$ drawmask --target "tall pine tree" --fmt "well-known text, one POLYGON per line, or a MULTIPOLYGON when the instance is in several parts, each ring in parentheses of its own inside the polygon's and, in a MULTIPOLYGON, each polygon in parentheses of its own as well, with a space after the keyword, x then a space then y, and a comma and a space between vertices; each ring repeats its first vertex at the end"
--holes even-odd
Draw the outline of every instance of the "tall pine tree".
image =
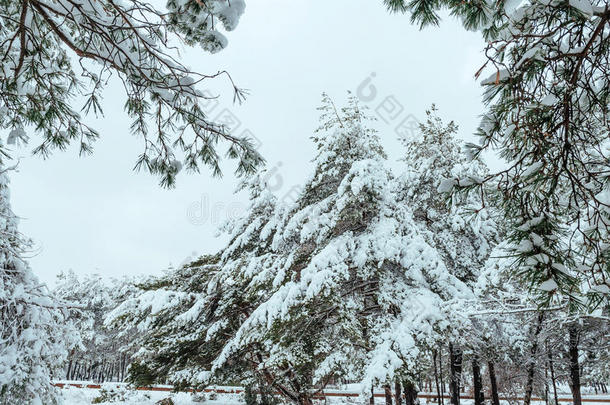
POLYGON ((45 286, 37 280, 24 257, 31 245, 18 231, 18 220, 10 206, 8 169, 4 168, 0 170, 0 343, 0 404, 54 404, 58 398, 54 388, 51 384, 52 378, 61 376, 57 372, 64 361, 70 348, 79 344, 78 335, 67 318, 69 309, 66 303, 59 302, 50 295, 45 286))
POLYGON ((352 96, 347 107, 337 109, 326 95, 321 108, 323 123, 313 139, 318 150, 313 171, 297 200, 286 205, 275 202, 260 179, 254 179, 251 186, 251 207, 246 216, 233 225, 231 243, 219 253, 213 268, 201 269, 197 294, 175 295, 173 290, 190 288, 177 277, 172 277, 180 286, 168 288, 165 280, 115 311, 109 322, 136 317, 149 341, 141 353, 145 362, 165 361, 173 367, 168 376, 173 378, 185 370, 189 384, 204 384, 233 377, 258 382, 280 392, 286 398, 300 404, 310 404, 315 392, 330 383, 342 380, 363 382, 363 392, 369 392, 372 384, 390 384, 396 379, 413 378, 422 350, 442 340, 451 326, 449 312, 456 300, 472 297, 469 287, 448 271, 439 252, 434 249, 419 232, 411 210, 400 198, 401 185, 385 166, 386 158, 375 132, 367 127, 367 115, 352 96), (190 363, 171 360, 188 347, 200 347, 190 363), (204 340, 223 344, 193 345, 204 340), (162 356, 151 353, 154 346, 162 356))

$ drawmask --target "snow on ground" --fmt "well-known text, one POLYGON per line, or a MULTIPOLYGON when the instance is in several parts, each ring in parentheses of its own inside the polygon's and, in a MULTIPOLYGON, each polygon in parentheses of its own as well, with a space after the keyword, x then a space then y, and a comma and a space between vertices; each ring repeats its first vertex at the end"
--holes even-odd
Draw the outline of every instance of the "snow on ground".
MULTIPOLYGON (((164 392, 158 391, 142 391, 130 390, 124 387, 116 388, 117 383, 103 386, 107 391, 112 387, 117 395, 116 399, 112 401, 96 402, 102 404, 127 405, 153 405, 157 402, 166 398, 171 398, 175 405, 244 405, 243 394, 227 394, 205 393, 202 398, 200 393, 198 398, 194 398, 192 394, 183 392, 179 393, 164 392)), ((100 398, 102 390, 98 389, 80 388, 67 386, 61 389, 64 405, 80 405, 91 404, 96 398, 100 398)), ((346 405, 351 404, 361 404, 362 400, 357 397, 350 398, 329 398, 325 401, 317 401, 318 404, 346 405)), ((385 404, 384 398, 376 398, 375 404, 385 404)), ((471 405, 469 401, 461 401, 466 405, 471 405)), ((421 403, 426 404, 423 400, 421 403)))
MULTIPOLYGON (((64 405, 83 405, 95 403, 121 405, 154 405, 159 401, 170 397, 174 405, 244 405, 243 394, 239 393, 206 393, 194 395, 186 392, 175 393, 164 391, 140 391, 129 389, 124 385, 117 385, 117 383, 102 384, 102 389, 80 388, 71 386, 67 386, 61 389, 64 405), (96 402, 100 400, 104 392, 113 399, 96 402)), ((362 400, 358 397, 344 398, 331 398, 316 402, 320 404, 336 405, 361 404, 362 400)), ((610 404, 610 395, 587 395, 583 398, 583 402, 587 403, 587 399, 606 399, 606 402, 598 402, 594 405, 610 404)), ((420 398, 420 405, 435 404, 434 400, 420 398)), ((461 405, 472 405, 474 401, 467 399, 461 399, 461 405)), ((385 404, 384 397, 376 397, 375 404, 385 404)), ((226 391, 236 387, 218 387, 226 391)), ((328 390, 328 392, 346 392, 337 390, 328 390)), ((560 398, 569 398, 563 392, 560 398)), ((505 405, 510 405, 505 401, 500 401, 505 405)), ((560 403, 569 405, 569 401, 560 403)))
MULTIPOLYGON (((130 405, 153 405, 157 402, 170 397, 175 405, 241 405, 245 403, 241 399, 241 395, 229 394, 220 394, 214 395, 206 394, 205 397, 194 398, 192 394, 182 392, 178 393, 151 391, 140 391, 124 389, 119 389, 115 400, 100 402, 96 402, 103 404, 130 405)), ((64 401, 64 405, 80 405, 91 404, 96 398, 100 398, 102 391, 99 389, 95 389, 71 387, 66 387, 60 390, 64 401)))
MULTIPOLYGON (((213 394, 206 393, 204 398, 198 399, 194 399, 192 394, 186 393, 128 391, 126 395, 121 399, 117 401, 105 402, 99 404, 129 405, 154 405, 156 402, 170 397, 175 405, 245 405, 242 394, 213 394)), ((100 389, 68 387, 61 390, 64 402, 64 405, 80 405, 91 404, 94 399, 100 397, 100 389)), ((334 398, 326 401, 326 404, 340 405, 341 404, 359 404, 362 402, 357 398, 334 398)), ((383 398, 376 398, 376 404, 384 404, 383 398)), ((320 405, 325 401, 319 401, 320 405)))
MULTIPOLYGON (((157 402, 166 398, 171 398, 175 405, 244 405, 243 394, 214 394, 206 393, 204 398, 194 398, 191 393, 151 392, 127 390, 122 399, 108 402, 98 402, 102 404, 127 405, 153 405, 157 402)), ((69 387, 61 389, 64 405, 82 405, 91 404, 93 400, 100 397, 100 390, 96 389, 69 387)), ((332 398, 325 401, 318 401, 319 404, 330 404, 334 405, 361 404, 361 399, 357 398, 332 398)), ((383 398, 376 398, 376 404, 385 404, 383 398)), ((470 405, 468 402, 463 405, 470 405)))

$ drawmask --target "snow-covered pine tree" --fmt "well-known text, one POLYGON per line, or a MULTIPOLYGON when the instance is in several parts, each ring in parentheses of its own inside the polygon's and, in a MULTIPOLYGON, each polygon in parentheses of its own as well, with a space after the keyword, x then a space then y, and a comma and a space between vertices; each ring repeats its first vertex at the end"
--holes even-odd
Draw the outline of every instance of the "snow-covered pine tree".
POLYGON ((273 385, 263 370, 260 376, 248 371, 256 368, 263 350, 253 345, 246 351, 233 357, 230 365, 212 377, 209 372, 213 361, 228 340, 251 313, 272 291, 271 283, 279 269, 268 268, 276 254, 269 248, 276 211, 276 199, 264 184, 265 170, 242 182, 237 191, 246 190, 250 195, 250 204, 248 210, 242 218, 225 225, 224 230, 231 235, 229 244, 216 255, 204 256, 164 275, 139 284, 141 294, 123 303, 107 316, 106 323, 119 327, 126 333, 135 327, 141 332, 138 339, 131 345, 136 351, 135 358, 137 362, 130 370, 131 380, 138 383, 169 382, 178 386, 203 387, 213 380, 224 381, 242 381, 246 383, 256 383, 255 377, 260 377, 263 385, 273 385))
POLYGON ((227 77, 237 100, 241 101, 245 93, 236 87, 226 72, 209 75, 194 72, 179 62, 175 42, 181 41, 191 45, 199 45, 209 52, 217 52, 227 45, 227 39, 219 30, 222 25, 228 31, 235 29, 245 8, 244 0, 167 0, 166 9, 158 9, 148 2, 139 1, 35 0, 22 1, 2 0, 0 4, 0 51, 3 56, 0 66, 0 129, 10 130, 7 143, 28 140, 27 131, 40 136, 43 140, 33 151, 46 157, 53 149, 63 150, 72 142, 78 142, 81 153, 89 153, 98 133, 84 123, 84 118, 74 106, 74 97, 85 97, 83 112, 103 113, 100 102, 102 92, 111 76, 117 75, 124 86, 126 97, 125 110, 133 120, 130 130, 144 140, 143 151, 137 160, 136 168, 143 168, 161 177, 162 186, 171 186, 182 166, 192 170, 207 166, 216 175, 220 175, 218 143, 223 141, 228 147, 228 157, 237 160, 237 174, 252 173, 262 160, 249 141, 230 133, 227 128, 206 116, 203 106, 213 95, 200 91, 199 86, 217 77, 227 77))
POLYGON ((395 180, 385 165, 385 156, 375 132, 367 127, 367 116, 353 96, 347 107, 337 110, 329 98, 324 95, 322 108, 322 125, 313 139, 318 150, 314 163, 314 173, 306 183, 302 194, 279 222, 275 231, 272 248, 278 252, 278 266, 281 270, 275 277, 273 294, 252 313, 225 347, 213 366, 217 369, 225 367, 233 355, 254 342, 262 342, 269 355, 260 366, 285 380, 293 400, 303 404, 311 400, 312 390, 322 388, 330 381, 350 380, 363 382, 363 392, 369 392, 370 385, 390 383, 411 373, 422 346, 434 343, 449 325, 443 309, 448 300, 469 295, 466 286, 446 271, 439 256, 417 231, 409 208, 399 200, 395 180))
MULTIPOLYGON (((608 309, 608 249, 610 238, 608 230, 608 138, 610 123, 608 119, 610 38, 606 33, 610 27, 610 11, 607 1, 531 2, 473 2, 384 0, 393 11, 411 12, 411 20, 424 25, 440 23, 438 11, 445 7, 462 19, 465 28, 482 31, 487 43, 485 54, 488 60, 477 73, 477 78, 487 65, 493 69, 492 75, 481 83, 485 86, 484 100, 488 106, 478 131, 481 143, 469 146, 475 155, 494 148, 507 163, 505 169, 481 179, 481 183, 493 183, 501 193, 501 206, 514 260, 511 267, 538 295, 541 304, 548 306, 559 304, 568 308, 568 317, 574 318, 584 308, 587 312, 608 309)), ((474 190, 479 185, 465 184, 466 189, 474 190)), ((575 391, 574 402, 579 403, 579 394, 575 391)))
POLYGON ((127 380, 139 386, 149 385, 154 382, 161 383, 171 383, 179 387, 187 382, 192 386, 197 386, 201 374, 205 374, 206 366, 211 360, 208 350, 213 350, 214 342, 206 341, 206 329, 198 316, 206 317, 204 304, 209 302, 207 291, 209 280, 214 275, 218 258, 213 256, 205 256, 176 270, 171 270, 164 276, 152 278, 137 285, 139 293, 122 303, 106 316, 105 325, 114 326, 120 336, 129 336, 135 330, 137 335, 124 349, 135 353, 127 380), (187 373, 195 367, 195 375, 187 379, 187 373), (189 313, 195 313, 191 318, 189 313))
POLYGON ((39 282, 23 258, 31 244, 18 231, 18 220, 10 207, 8 169, 0 165, 0 352, 0 404, 29 404, 38 405, 55 403, 57 396, 51 381, 68 354, 68 350, 78 344, 78 334, 67 319, 69 309, 65 303, 55 300, 44 285, 39 282))
POLYGON ((542 284, 558 286, 540 294, 549 296, 560 292, 569 298, 582 285, 573 268, 578 264, 578 272, 587 276, 585 286, 592 289, 593 306, 608 298, 609 219, 608 206, 608 137, 610 122, 607 118, 610 89, 610 8, 606 0, 519 2, 466 2, 426 0, 384 0, 393 11, 410 11, 412 20, 424 25, 439 23, 438 11, 445 7, 461 19, 466 29, 481 30, 487 42, 485 52, 492 75, 482 83, 485 87, 484 100, 488 106, 479 130, 480 145, 471 145, 475 152, 496 148, 507 163, 507 168, 483 180, 495 183, 502 192, 502 207, 510 236, 516 244, 529 243, 532 237, 538 240, 536 248, 514 253, 522 259, 514 265, 534 287, 542 284), (572 242, 558 248, 556 241, 564 239, 572 242))
POLYGON ((459 194, 447 195, 446 191, 459 181, 463 184, 468 181, 477 183, 489 173, 483 160, 466 155, 460 142, 454 137, 459 127, 452 121, 445 125, 438 115, 437 109, 434 105, 427 112, 427 121, 420 125, 420 131, 416 136, 401 139, 405 149, 406 172, 401 178, 405 203, 414 211, 414 219, 432 246, 439 251, 448 270, 455 276, 472 287, 491 251, 500 238, 496 215, 493 209, 495 197, 488 194, 475 196, 459 194))
MULTIPOLYGON (((493 218, 493 211, 486 204, 493 206, 490 195, 481 200, 479 195, 454 194, 449 196, 444 192, 461 178, 462 183, 466 181, 477 182, 487 174, 487 168, 479 158, 471 159, 463 153, 463 148, 455 137, 458 127, 452 122, 445 125, 438 116, 437 108, 433 105, 430 110, 426 111, 427 119, 425 123, 420 124, 419 133, 414 136, 401 139, 406 149, 403 160, 406 164, 406 171, 400 179, 403 202, 413 210, 415 223, 424 238, 435 250, 450 273, 472 288, 483 266, 499 237, 498 227, 493 218)), ((476 339, 472 339, 473 325, 468 320, 468 309, 475 307, 474 302, 470 301, 457 306, 451 320, 453 329, 453 339, 446 338, 445 343, 451 343, 455 362, 462 362, 461 348, 472 348, 476 339)), ((455 376, 456 381, 461 381, 461 377, 455 376)), ((478 355, 471 350, 474 357, 478 355)), ((460 398, 454 395, 454 400, 460 398)))
POLYGON ((447 271, 440 256, 418 232, 409 207, 398 198, 400 188, 385 165, 385 156, 375 132, 367 128, 365 113, 353 96, 347 107, 337 110, 329 98, 324 95, 321 128, 313 138, 318 150, 313 171, 300 198, 286 207, 276 203, 259 178, 251 184, 251 208, 244 218, 233 225, 231 241, 210 267, 197 270, 199 285, 194 293, 183 280, 192 277, 170 276, 177 284, 170 286, 165 281, 118 308, 107 321, 114 322, 130 318, 139 323, 145 339, 151 339, 140 354, 151 357, 155 369, 170 363, 167 375, 172 381, 181 378, 190 385, 236 380, 257 382, 279 391, 286 399, 303 404, 310 403, 313 392, 329 383, 348 380, 364 382, 364 392, 370 392, 371 384, 386 384, 411 374, 422 348, 437 343, 450 326, 447 304, 457 297, 471 296, 467 286, 447 271), (182 362, 172 360, 182 342, 200 354, 182 362), (153 347, 162 354, 154 355, 153 347), (203 338, 209 346, 202 345, 203 338))

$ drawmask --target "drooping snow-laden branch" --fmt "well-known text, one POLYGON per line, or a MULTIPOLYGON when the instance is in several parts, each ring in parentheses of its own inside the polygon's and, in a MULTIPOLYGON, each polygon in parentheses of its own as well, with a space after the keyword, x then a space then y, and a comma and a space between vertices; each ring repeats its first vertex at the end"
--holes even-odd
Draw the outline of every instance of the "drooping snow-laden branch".
POLYGON ((237 174, 253 172, 263 162, 249 140, 230 134, 228 128, 209 119, 202 106, 211 96, 199 88, 207 81, 224 76, 233 88, 234 100, 242 102, 245 93, 236 86, 226 71, 208 75, 194 72, 178 60, 177 44, 199 45, 209 52, 217 52, 226 46, 227 40, 218 30, 221 24, 227 30, 234 30, 245 7, 243 1, 211 0, 203 2, 194 0, 183 1, 169 0, 165 11, 158 10, 148 3, 136 0, 24 0, 0 2, 0 109, 0 127, 10 130, 8 142, 27 141, 26 130, 42 135, 42 142, 33 152, 46 156, 54 149, 65 149, 71 142, 79 142, 81 153, 89 153, 98 133, 87 125, 74 106, 76 97, 85 97, 82 112, 101 114, 101 93, 112 74, 118 75, 123 84, 127 98, 124 108, 132 119, 131 131, 143 139, 145 148, 136 161, 136 168, 144 168, 161 177, 163 186, 171 186, 183 165, 197 172, 202 165, 211 168, 214 175, 220 175, 218 144, 222 142, 228 146, 227 157, 237 160, 237 174))
POLYGON ((488 107, 478 131, 480 145, 470 145, 474 156, 492 148, 507 162, 506 169, 478 181, 463 185, 454 179, 457 189, 474 189, 484 183, 494 184, 499 192, 510 232, 517 273, 535 288, 543 286, 542 291, 549 297, 559 292, 568 297, 584 292, 582 286, 598 292, 609 291, 610 202, 609 185, 610 164, 608 158, 610 124, 607 117, 610 100, 610 8, 605 0, 512 2, 470 1, 422 1, 386 0, 386 4, 394 10, 409 11, 414 21, 423 25, 439 23, 438 9, 446 7, 462 19, 465 28, 480 30, 488 42, 485 50, 486 64, 476 73, 477 78, 486 67, 492 74, 482 82, 485 89, 484 100, 488 107))
POLYGON ((608 228, 610 224, 608 214, 610 200, 606 197, 607 177, 609 172, 607 135, 610 129, 607 117, 610 54, 608 50, 609 13, 606 6, 593 7, 589 10, 578 10, 570 6, 554 7, 544 4, 535 4, 504 15, 509 27, 486 47, 487 60, 497 69, 483 84, 487 87, 485 96, 490 108, 481 125, 480 132, 483 148, 497 144, 511 167, 494 178, 506 200, 505 209, 527 220, 543 218, 533 229, 518 228, 512 235, 515 242, 530 241, 532 246, 523 246, 519 253, 526 265, 538 270, 529 273, 537 284, 554 279, 569 295, 576 283, 571 283, 564 270, 566 264, 573 269, 572 274, 582 271, 588 271, 592 285, 606 283, 608 228), (567 243, 564 251, 553 248, 562 236, 567 243))

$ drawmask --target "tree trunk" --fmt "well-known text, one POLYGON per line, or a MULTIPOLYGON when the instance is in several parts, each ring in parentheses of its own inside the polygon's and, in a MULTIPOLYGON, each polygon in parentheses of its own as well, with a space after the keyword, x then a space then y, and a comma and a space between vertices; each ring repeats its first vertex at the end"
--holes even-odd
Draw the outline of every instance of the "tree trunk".
POLYGON ((70 359, 67 370, 66 375, 66 379, 68 380, 70 379, 71 371, 73 363, 73 361, 74 360, 70 359))
POLYGON ((104 379, 104 374, 105 366, 105 361, 102 361, 101 365, 99 368, 98 375, 98 379, 101 383, 105 382, 104 379))
POLYGON ((454 405, 460 405, 460 383, 462 371, 462 353, 460 347, 455 347, 450 342, 449 346, 450 358, 450 382, 451 404, 454 405))
POLYGON ((402 400, 401 385, 398 379, 395 382, 395 399, 396 405, 402 405, 402 400))
POLYGON ((121 375, 121 381, 123 382, 125 379, 126 370, 127 362, 126 354, 124 352, 122 355, 121 375))
POLYGON ((578 344, 579 346, 579 332, 575 324, 569 327, 569 348, 570 370, 570 387, 572 392, 573 402, 574 405, 582 405, 580 375, 579 358, 578 344))
POLYGON ((530 353, 531 355, 529 363, 527 369, 527 380, 525 390, 524 405, 530 405, 533 391, 533 387, 536 363, 535 359, 538 349, 538 337, 541 331, 544 315, 543 311, 538 314, 538 319, 533 333, 532 339, 533 341, 530 353))
POLYGON ((392 392, 390 387, 387 383, 385 386, 384 384, 385 403, 387 405, 392 405, 392 392))
POLYGON ((442 364, 443 366, 442 359, 442 346, 439 346, 439 358, 438 362, 439 366, 440 382, 441 389, 440 390, 440 405, 444 405, 444 401, 445 383, 443 377, 443 369, 442 364))
POLYGON ((492 398, 492 405, 500 405, 499 397, 498 392, 496 376, 495 371, 495 366, 493 362, 492 361, 488 361, 488 370, 491 388, 492 398))
POLYGON ((472 364, 473 379, 474 397, 474 401, 475 405, 484 405, 484 397, 482 381, 480 368, 478 356, 473 355, 472 364))
POLYGON ((554 363, 552 358, 552 354, 550 349, 547 349, 548 354, 549 366, 549 370, 553 389, 554 399, 554 405, 558 405, 558 398, 557 389, 556 378, 554 370, 554 363))
POLYGON ((371 393, 370 397, 369 402, 370 405, 374 405, 375 401, 374 396, 374 387, 371 387, 371 393))
POLYGON ((545 403, 547 405, 549 405, 550 389, 549 390, 548 377, 549 372, 548 369, 548 363, 545 368, 545 380, 544 378, 545 391, 544 395, 545 403))
POLYGON ((300 395, 298 401, 299 405, 313 405, 313 402, 311 398, 308 397, 310 396, 304 395, 300 395))
POLYGON ((435 382, 437 395, 437 404, 439 404, 440 405, 441 401, 441 392, 439 384, 438 371, 437 357, 437 353, 436 349, 433 353, 434 373, 435 382))
POLYGON ((405 395, 405 401, 406 405, 415 405, 416 400, 417 396, 417 391, 414 384, 412 382, 408 381, 404 380, 406 381, 403 381, 403 387, 405 395))

